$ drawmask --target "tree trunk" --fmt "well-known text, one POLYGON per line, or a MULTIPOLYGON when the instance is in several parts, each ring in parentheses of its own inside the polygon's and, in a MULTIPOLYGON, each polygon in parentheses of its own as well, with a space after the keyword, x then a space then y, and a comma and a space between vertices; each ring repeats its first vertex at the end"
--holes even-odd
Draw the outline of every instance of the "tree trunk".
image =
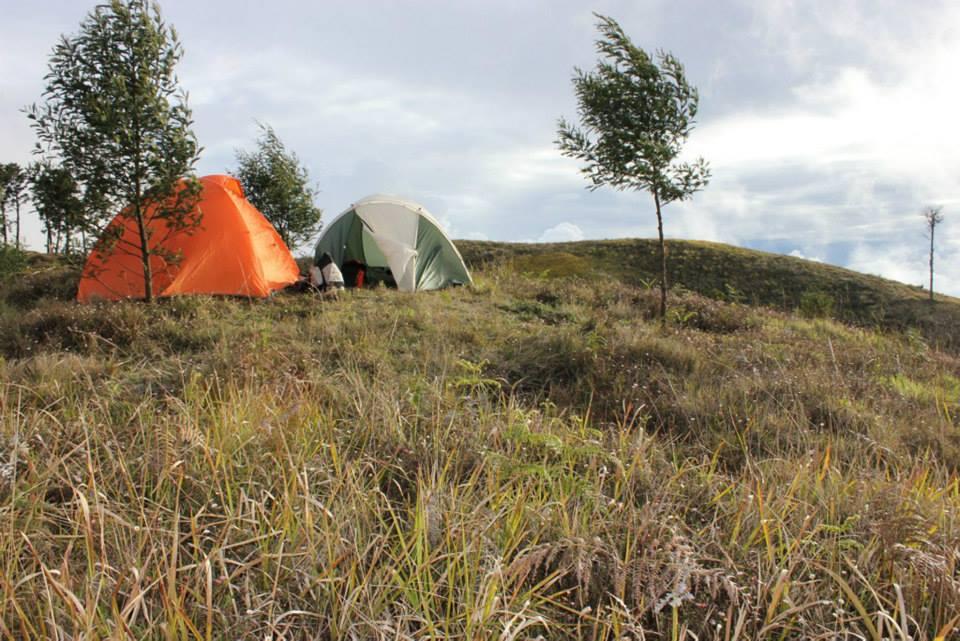
POLYGON ((930 280, 929 295, 931 304, 934 300, 934 239, 935 223, 930 223, 930 254, 929 258, 930 280))
POLYGON ((659 254, 661 271, 660 276, 660 307, 659 312, 661 327, 666 327, 667 282, 667 262, 662 217, 661 205, 658 192, 655 189, 653 194, 655 200, 659 239, 659 254))
POLYGON ((154 297, 150 259, 149 238, 144 218, 143 197, 143 182, 145 172, 142 167, 142 163, 144 151, 139 111, 142 107, 140 100, 141 95, 138 80, 137 53, 132 46, 128 60, 130 67, 129 79, 134 92, 133 99, 133 151, 134 211, 139 237, 141 258, 144 276, 144 295, 146 303, 152 303, 154 297))
POLYGON ((20 240, 21 228, 20 197, 18 193, 15 197, 15 207, 16 211, 15 228, 15 243, 17 250, 21 249, 21 242, 20 240))
POLYGON ((3 245, 6 245, 8 241, 7 228, 6 212, 4 207, 0 207, 0 229, 2 229, 2 233, 3 245))
POLYGON ((134 205, 136 221, 139 235, 141 259, 144 273, 144 286, 145 301, 149 303, 153 301, 152 269, 150 263, 150 254, 148 238, 141 203, 141 197, 139 183, 139 179, 136 190, 136 201, 134 205))

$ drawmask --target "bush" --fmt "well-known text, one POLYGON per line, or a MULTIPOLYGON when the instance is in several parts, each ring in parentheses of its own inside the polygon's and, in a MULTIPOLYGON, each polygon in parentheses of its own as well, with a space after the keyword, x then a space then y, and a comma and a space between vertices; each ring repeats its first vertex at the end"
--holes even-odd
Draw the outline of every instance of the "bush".
POLYGON ((27 260, 25 252, 13 246, 0 246, 0 279, 5 279, 10 277, 23 271, 27 265, 27 260))
POLYGON ((677 326, 696 329, 707 332, 724 334, 754 328, 757 323, 748 306, 734 303, 725 303, 707 298, 693 293, 686 293, 675 300, 674 305, 669 311, 670 318, 677 326))
POLYGON ((80 276, 80 270, 77 266, 65 265, 54 265, 41 269, 32 269, 20 272, 18 278, 9 280, 0 292, 0 297, 12 305, 21 308, 34 308, 40 300, 73 301, 76 297, 78 284, 80 276))
POLYGON ((804 292, 801 297, 799 308, 801 315, 808 318, 824 318, 832 316, 835 306, 835 300, 831 295, 825 292, 815 290, 804 292))

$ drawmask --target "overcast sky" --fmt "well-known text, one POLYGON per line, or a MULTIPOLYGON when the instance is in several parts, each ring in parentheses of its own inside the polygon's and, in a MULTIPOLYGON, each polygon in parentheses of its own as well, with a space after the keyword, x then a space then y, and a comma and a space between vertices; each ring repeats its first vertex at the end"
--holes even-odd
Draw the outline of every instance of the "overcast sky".
MULTIPOLYGON (((684 64, 701 97, 699 120, 687 150, 710 161, 714 179, 703 193, 666 209, 666 232, 670 237, 712 240, 825 261, 915 284, 925 282, 927 242, 920 213, 925 205, 942 204, 946 220, 938 230, 938 288, 960 296, 960 82, 960 3, 949 0, 652 0, 577 2, 562 0, 494 0, 431 2, 163 0, 163 14, 178 30, 185 49, 178 76, 190 95, 197 135, 204 148, 199 173, 222 173, 234 166, 234 150, 254 145, 257 121, 269 123, 302 161, 321 190, 318 200, 328 220, 366 194, 391 192, 422 203, 458 238, 542 241, 655 236, 652 200, 644 193, 586 190, 576 162, 560 156, 553 143, 557 118, 577 116, 570 80, 574 66, 593 67, 596 11, 615 17, 639 47, 672 51, 684 64)), ((94 3, 78 0, 0 1, 0 162, 28 162, 35 139, 20 108, 40 99, 49 53, 61 34, 73 34, 94 3)), ((39 224, 31 224, 27 241, 40 248, 39 224)))

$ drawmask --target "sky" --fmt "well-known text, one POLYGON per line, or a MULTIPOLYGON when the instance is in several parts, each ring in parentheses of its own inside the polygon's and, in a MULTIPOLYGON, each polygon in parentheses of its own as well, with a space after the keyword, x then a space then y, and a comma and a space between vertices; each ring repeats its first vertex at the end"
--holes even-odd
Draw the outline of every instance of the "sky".
MULTIPOLYGON (((396 194, 423 204, 455 237, 507 241, 547 241, 656 236, 653 200, 644 192, 587 189, 577 161, 561 156, 555 145, 557 118, 577 119, 577 107, 570 81, 575 67, 589 69, 595 64, 596 12, 615 17, 638 47, 676 54, 700 93, 700 111, 684 155, 709 161, 713 178, 705 190, 664 210, 667 237, 716 241, 822 261, 918 285, 927 281, 929 241, 921 213, 928 206, 942 206, 945 220, 936 232, 936 289, 960 296, 960 87, 960 4, 952 0, 596 0, 592 3, 557 0, 338 1, 161 0, 164 18, 176 27, 186 52, 177 70, 193 111, 195 132, 204 149, 196 170, 201 174, 230 172, 238 149, 253 149, 261 122, 270 125, 310 172, 326 221, 372 192, 396 194)), ((50 52, 62 34, 74 34, 95 2, 78 0, 0 1, 0 162, 30 162, 35 137, 21 108, 41 99, 50 52)), ((29 222, 27 243, 41 248, 39 222, 29 222)))

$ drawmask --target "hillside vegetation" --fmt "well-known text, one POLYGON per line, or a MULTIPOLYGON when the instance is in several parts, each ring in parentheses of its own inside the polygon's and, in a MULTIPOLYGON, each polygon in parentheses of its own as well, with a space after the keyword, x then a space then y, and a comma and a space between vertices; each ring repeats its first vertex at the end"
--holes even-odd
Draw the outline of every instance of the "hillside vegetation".
MULTIPOLYGON (((897 330, 913 328, 921 332, 933 345, 955 350, 960 348, 960 300, 938 294, 936 304, 931 305, 924 289, 822 263, 711 242, 670 240, 668 244, 668 278, 670 283, 715 299, 767 306, 786 311, 799 310, 807 316, 830 316, 855 324, 897 330)), ((508 262, 521 273, 543 277, 579 276, 586 278, 612 278, 638 287, 655 284, 659 271, 655 240, 625 239, 542 244, 500 243, 477 241, 459 241, 458 246, 468 263, 508 262)))
MULTIPOLYGON (((69 300, 78 268, 34 257, 0 285, 0 636, 11 639, 740 639, 928 639, 949 634, 960 606, 959 359, 916 332, 879 331, 702 296, 693 289, 736 290, 745 301, 775 297, 749 278, 697 273, 674 243, 671 259, 687 291, 677 294, 666 332, 653 319, 657 302, 628 257, 633 242, 537 247, 463 243, 475 267, 500 254, 510 257, 476 270, 474 287, 413 295, 387 290, 350 291, 336 301, 285 294, 263 301, 198 297, 80 307, 69 300)), ((769 261, 768 277, 801 267, 760 256, 753 264, 769 261)), ((810 285, 784 279, 780 290, 800 296, 810 285)), ((837 296, 833 313, 857 315, 837 296)))

